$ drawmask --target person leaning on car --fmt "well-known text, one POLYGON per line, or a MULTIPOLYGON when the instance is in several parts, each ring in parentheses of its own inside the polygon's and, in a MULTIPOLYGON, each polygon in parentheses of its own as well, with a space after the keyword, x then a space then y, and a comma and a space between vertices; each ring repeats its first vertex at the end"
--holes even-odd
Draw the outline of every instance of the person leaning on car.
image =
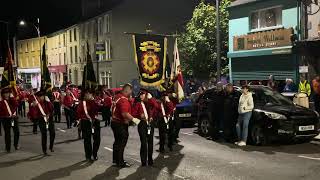
POLYGON ((225 95, 223 107, 224 130, 224 139, 228 142, 234 142, 237 136, 236 133, 236 126, 238 115, 238 108, 239 98, 241 94, 238 92, 234 90, 233 84, 230 83, 226 85, 225 90, 225 95))

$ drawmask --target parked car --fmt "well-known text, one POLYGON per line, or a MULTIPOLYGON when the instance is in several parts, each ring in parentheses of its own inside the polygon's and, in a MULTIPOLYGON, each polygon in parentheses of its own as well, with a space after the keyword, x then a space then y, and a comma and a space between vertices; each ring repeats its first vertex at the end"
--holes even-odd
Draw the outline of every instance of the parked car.
MULTIPOLYGON (((320 133, 320 126, 319 115, 316 111, 296 105, 293 102, 283 95, 264 86, 250 86, 250 89, 253 94, 254 103, 255 105, 249 127, 249 132, 248 141, 255 145, 266 144, 275 140, 283 139, 283 138, 291 140, 300 140, 306 142, 311 140, 320 133)), ((205 92, 200 101, 199 109, 197 118, 199 125, 198 130, 201 135, 205 136, 209 136, 214 129, 215 131, 215 120, 211 114, 212 110, 209 108, 215 96, 214 90, 209 90, 205 92)))
POLYGON ((176 109, 176 115, 174 116, 180 120, 182 124, 187 124, 193 126, 195 124, 196 120, 196 115, 195 106, 191 99, 190 98, 186 98, 179 104, 177 104, 176 109))

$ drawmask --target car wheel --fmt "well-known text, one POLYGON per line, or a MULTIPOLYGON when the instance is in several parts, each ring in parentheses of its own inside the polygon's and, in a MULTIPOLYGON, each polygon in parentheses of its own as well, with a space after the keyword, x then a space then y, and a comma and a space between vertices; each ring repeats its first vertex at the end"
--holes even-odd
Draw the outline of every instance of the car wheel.
POLYGON ((211 126, 209 120, 206 118, 202 118, 204 119, 201 119, 199 126, 199 130, 201 131, 199 131, 201 136, 207 137, 210 136, 211 128, 211 126))
POLYGON ((258 124, 256 124, 252 126, 251 131, 251 141, 253 145, 266 145, 267 143, 267 137, 264 132, 263 128, 258 124))

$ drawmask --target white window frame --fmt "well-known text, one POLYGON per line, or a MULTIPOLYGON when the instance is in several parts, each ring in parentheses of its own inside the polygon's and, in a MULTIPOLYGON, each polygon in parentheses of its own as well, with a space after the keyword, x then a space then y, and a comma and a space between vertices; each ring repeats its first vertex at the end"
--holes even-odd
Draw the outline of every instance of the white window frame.
POLYGON ((110 33, 110 16, 108 13, 106 16, 105 14, 104 21, 104 27, 105 25, 104 29, 104 33, 110 33))
POLYGON ((31 50, 33 53, 34 49, 34 41, 32 41, 31 44, 31 50))
POLYGON ((281 5, 279 6, 274 6, 270 7, 257 10, 250 12, 249 19, 249 28, 251 32, 256 32, 269 30, 282 28, 284 27, 283 24, 283 14, 282 9, 283 11, 283 6, 281 5), (272 9, 276 9, 279 8, 281 13, 280 18, 280 24, 275 26, 260 28, 261 24, 260 26, 261 16, 261 12, 266 11, 272 9), (257 13, 258 11, 258 28, 252 29, 252 25, 251 27, 252 21, 252 15, 253 13, 257 13))
POLYGON ((26 42, 25 52, 27 53, 28 51, 28 42, 26 42))
POLYGON ((105 56, 106 57, 105 60, 111 60, 111 40, 109 39, 108 38, 105 42, 106 53, 105 56))
POLYGON ((108 89, 109 87, 109 89, 111 88, 111 84, 112 76, 110 69, 109 71, 100 72, 100 77, 99 84, 102 85, 106 85, 108 89))

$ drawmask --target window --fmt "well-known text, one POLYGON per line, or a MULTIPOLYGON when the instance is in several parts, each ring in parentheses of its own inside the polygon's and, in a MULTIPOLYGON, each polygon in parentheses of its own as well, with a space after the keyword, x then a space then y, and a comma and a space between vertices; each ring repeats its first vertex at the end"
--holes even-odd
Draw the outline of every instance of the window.
POLYGON ((75 27, 74 32, 74 41, 77 41, 77 31, 75 27))
POLYGON ((72 30, 69 30, 69 39, 71 43, 72 41, 72 30))
POLYGON ((35 57, 32 57, 32 62, 31 63, 33 68, 35 65, 35 57))
POLYGON ((34 41, 32 41, 31 44, 31 51, 34 51, 34 41))
POLYGON ((73 55, 72 47, 70 47, 70 64, 74 63, 73 62, 73 58, 72 53, 73 55))
POLYGON ((75 55, 75 63, 79 62, 78 61, 78 51, 77 46, 74 47, 75 55))
POLYGON ((59 57, 59 65, 63 64, 62 63, 62 54, 60 52, 59 57))
POLYGON ((23 49, 22 51, 23 47, 21 42, 20 47, 20 51, 19 49, 20 53, 22 53, 23 49))
POLYGON ((106 50, 106 54, 103 56, 105 56, 104 59, 106 60, 110 60, 111 58, 111 44, 110 39, 108 40, 106 40, 105 45, 106 50))
POLYGON ((66 41, 65 34, 63 34, 63 44, 64 48, 66 45, 66 41))
POLYGON ((98 21, 98 31, 99 35, 103 35, 105 33, 104 28, 104 22, 103 18, 99 18, 98 21))
POLYGON ((274 7, 276 8, 272 8, 255 11, 256 12, 251 13, 250 18, 250 26, 251 30, 256 30, 261 29, 274 27, 282 25, 282 11, 281 7, 274 7))
POLYGON ((101 72, 100 75, 100 85, 105 85, 109 88, 111 88, 111 76, 112 78, 111 73, 112 72, 108 71, 106 72, 101 72))
POLYGON ((25 52, 28 52, 28 42, 26 43, 25 52))
POLYGON ((104 27, 105 25, 104 29, 104 33, 109 33, 110 31, 110 16, 109 15, 105 15, 104 22, 104 27))

